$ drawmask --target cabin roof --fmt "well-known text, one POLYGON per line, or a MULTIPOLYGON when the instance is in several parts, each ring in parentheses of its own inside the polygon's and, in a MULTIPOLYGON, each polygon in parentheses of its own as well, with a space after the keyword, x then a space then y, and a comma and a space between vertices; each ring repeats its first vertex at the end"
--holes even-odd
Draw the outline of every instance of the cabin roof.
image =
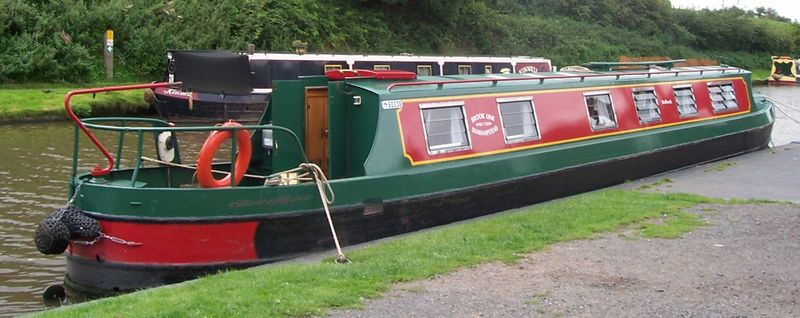
POLYGON ((668 70, 653 69, 649 70, 613 71, 578 71, 511 74, 450 75, 446 76, 422 76, 412 80, 378 80, 370 78, 356 78, 347 80, 349 85, 369 91, 379 95, 395 95, 402 98, 409 94, 424 95, 428 92, 442 92, 467 89, 486 89, 495 90, 501 87, 511 90, 536 88, 549 89, 564 87, 611 85, 618 83, 645 82, 661 82, 673 79, 683 80, 689 79, 721 77, 733 74, 741 75, 750 72, 737 68, 722 66, 697 66, 675 68, 668 70))

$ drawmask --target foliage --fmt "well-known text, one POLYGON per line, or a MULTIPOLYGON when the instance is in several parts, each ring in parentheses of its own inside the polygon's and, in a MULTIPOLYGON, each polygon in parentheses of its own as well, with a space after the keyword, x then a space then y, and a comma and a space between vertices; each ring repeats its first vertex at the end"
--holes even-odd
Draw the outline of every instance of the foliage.
POLYGON ((90 71, 91 59, 89 53, 85 47, 72 41, 71 37, 61 29, 59 21, 64 17, 81 9, 70 7, 59 10, 42 10, 36 4, 27 2, 23 0, 9 0, 0 2, 0 82, 37 80, 42 79, 47 79, 51 81, 63 81, 78 80, 87 77, 90 71))
POLYGON ((555 6, 555 11, 578 21, 609 26, 614 26, 629 29, 636 29, 646 35, 653 35, 661 33, 672 28, 671 19, 671 3, 667 0, 653 0, 649 1, 633 0, 617 0, 613 1, 603 0, 597 1, 575 0, 557 0, 555 6))
POLYGON ((733 7, 720 10, 700 10, 673 9, 667 0, 371 0, 219 0, 215 1, 93 0, 0 0, 0 83, 97 81, 104 77, 102 34, 109 28, 115 31, 115 77, 131 80, 155 80, 163 73, 166 49, 243 50, 250 42, 260 51, 293 51, 292 41, 307 42, 310 52, 514 55, 537 55, 552 58, 557 65, 577 64, 593 60, 616 60, 620 56, 667 56, 679 58, 727 56, 745 68, 767 68, 770 55, 800 53, 800 25, 780 16, 775 10, 764 8, 748 11, 733 7))

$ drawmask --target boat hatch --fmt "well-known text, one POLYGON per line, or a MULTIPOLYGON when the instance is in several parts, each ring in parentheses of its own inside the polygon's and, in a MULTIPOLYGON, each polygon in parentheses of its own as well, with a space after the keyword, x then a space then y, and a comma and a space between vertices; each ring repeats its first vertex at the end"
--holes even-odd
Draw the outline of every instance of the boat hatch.
POLYGON ((328 91, 327 87, 307 87, 305 93, 305 146, 306 154, 311 163, 317 164, 327 176, 328 174, 328 91))

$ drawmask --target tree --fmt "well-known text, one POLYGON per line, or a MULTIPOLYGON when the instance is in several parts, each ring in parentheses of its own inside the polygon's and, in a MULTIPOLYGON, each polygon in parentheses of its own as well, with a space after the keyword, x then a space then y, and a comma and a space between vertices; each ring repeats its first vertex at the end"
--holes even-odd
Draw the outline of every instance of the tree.
POLYGON ((773 8, 768 8, 761 6, 756 8, 752 13, 756 18, 760 18, 769 19, 781 22, 791 22, 791 20, 785 17, 779 15, 777 11, 773 8))

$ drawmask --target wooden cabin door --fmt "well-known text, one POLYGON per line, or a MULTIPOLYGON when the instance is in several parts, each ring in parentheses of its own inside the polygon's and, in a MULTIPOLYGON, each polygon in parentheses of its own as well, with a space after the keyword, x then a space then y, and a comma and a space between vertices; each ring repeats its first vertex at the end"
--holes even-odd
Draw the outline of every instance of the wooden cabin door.
POLYGON ((328 174, 328 101, 327 86, 320 88, 306 88, 305 95, 305 148, 306 154, 310 162, 318 165, 327 176, 328 174))

